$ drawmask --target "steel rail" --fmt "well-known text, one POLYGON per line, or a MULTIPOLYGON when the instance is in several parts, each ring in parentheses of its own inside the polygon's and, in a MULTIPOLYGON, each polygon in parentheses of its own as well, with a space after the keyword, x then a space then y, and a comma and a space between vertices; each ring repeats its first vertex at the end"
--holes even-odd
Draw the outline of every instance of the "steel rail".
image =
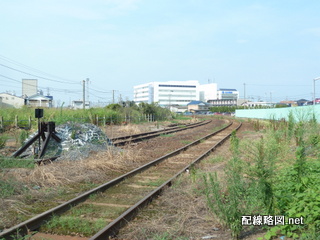
POLYGON ((142 133, 130 135, 128 135, 117 137, 111 138, 110 140, 114 141, 128 139, 132 137, 135 137, 140 136, 144 134, 146 135, 148 134, 157 133, 163 131, 181 128, 181 126, 188 126, 196 124, 199 124, 197 123, 194 123, 190 124, 182 124, 179 126, 169 127, 164 129, 158 130, 142 133))
MULTIPOLYGON (((138 134, 128 135, 119 137, 111 138, 111 142, 121 140, 123 141, 116 142, 112 144, 115 146, 121 146, 126 144, 127 143, 140 141, 158 136, 162 134, 166 134, 185 130, 200 126, 207 124, 208 124, 213 121, 211 120, 206 120, 208 121, 203 121, 195 123, 187 124, 182 124, 186 127, 181 128, 180 126, 176 127, 173 127, 156 131, 152 131, 138 134)), ((49 163, 55 160, 61 156, 55 156, 55 157, 44 159, 35 159, 35 163, 39 165, 49 163)))
POLYGON ((135 142, 140 141, 158 136, 162 134, 166 134, 185 130, 204 125, 209 123, 213 121, 211 120, 206 120, 208 121, 203 121, 199 123, 194 123, 186 125, 182 129, 181 127, 177 127, 155 131, 148 132, 137 134, 119 137, 114 138, 110 139, 113 143, 114 146, 120 146, 124 145, 129 142, 135 142))
MULTIPOLYGON (((110 223, 104 228, 94 235, 88 240, 105 240, 116 235, 120 229, 123 227, 138 214, 139 210, 145 206, 150 202, 156 197, 161 194, 166 187, 170 187, 175 179, 187 170, 199 162, 211 152, 213 151, 230 137, 232 133, 230 133, 213 146, 208 150, 193 161, 187 166, 183 168, 171 178, 164 183, 162 185, 155 189, 142 199, 134 205, 128 209, 116 219, 110 223)), ((241 127, 242 123, 240 123, 235 130, 237 130, 241 127)))
POLYGON ((55 215, 59 215, 66 211, 70 209, 74 206, 84 201, 89 198, 89 196, 98 192, 102 192, 126 179, 131 177, 163 161, 168 158, 176 155, 190 147, 199 143, 203 140, 208 138, 224 130, 234 124, 231 122, 226 126, 195 141, 182 147, 152 161, 141 166, 106 183, 101 185, 82 194, 77 197, 70 200, 55 207, 35 216, 34 217, 1 232, 0 233, 0 238, 9 239, 15 239, 28 234, 28 232, 33 231, 39 228, 43 223, 47 221, 55 215))

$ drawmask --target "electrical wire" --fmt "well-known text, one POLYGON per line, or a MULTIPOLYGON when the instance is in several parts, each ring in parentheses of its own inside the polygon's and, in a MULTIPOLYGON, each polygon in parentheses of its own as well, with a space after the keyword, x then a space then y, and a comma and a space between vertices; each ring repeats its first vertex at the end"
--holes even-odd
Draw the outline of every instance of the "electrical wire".
MULTIPOLYGON (((56 92, 72 93, 77 93, 77 94, 82 92, 82 90, 74 90, 66 89, 54 88, 50 88, 50 90, 52 90, 56 92)), ((17 82, 21 84, 22 82, 19 80, 14 79, 10 77, 8 77, 4 75, 0 74, 0 78, 1 77, 11 80, 15 82, 17 82)), ((26 85, 31 86, 35 86, 34 85, 26 83, 25 84, 26 85)), ((40 86, 39 86, 39 88, 45 88, 40 86)))
POLYGON ((39 76, 34 74, 28 73, 21 70, 16 69, 0 63, 0 66, 5 67, 12 70, 25 74, 35 77, 42 79, 48 80, 49 81, 61 83, 68 84, 79 84, 79 82, 72 82, 74 83, 69 82, 61 81, 48 78, 39 76))
POLYGON ((9 62, 16 65, 30 70, 36 72, 38 72, 45 75, 51 76, 55 78, 57 78, 64 81, 65 82, 71 82, 72 84, 75 83, 79 83, 73 80, 62 78, 46 72, 40 70, 26 65, 22 63, 20 63, 14 60, 8 58, 2 55, 0 55, 0 59, 4 60, 5 61, 9 62))

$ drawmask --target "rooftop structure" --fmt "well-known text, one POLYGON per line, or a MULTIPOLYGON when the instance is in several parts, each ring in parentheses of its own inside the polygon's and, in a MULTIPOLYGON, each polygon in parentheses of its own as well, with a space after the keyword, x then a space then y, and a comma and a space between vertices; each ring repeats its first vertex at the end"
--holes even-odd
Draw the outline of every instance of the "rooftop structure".
POLYGON ((37 94, 38 86, 38 80, 36 79, 22 79, 22 96, 26 96, 29 97, 33 95, 37 94))

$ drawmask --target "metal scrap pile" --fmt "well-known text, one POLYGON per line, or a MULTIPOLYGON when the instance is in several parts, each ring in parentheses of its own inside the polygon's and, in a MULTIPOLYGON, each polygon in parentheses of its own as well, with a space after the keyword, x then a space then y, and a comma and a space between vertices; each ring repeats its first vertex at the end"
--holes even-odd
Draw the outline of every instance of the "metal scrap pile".
POLYGON ((110 140, 100 128, 92 124, 84 123, 86 124, 74 123, 64 124, 56 127, 57 134, 62 140, 59 147, 61 150, 61 158, 69 160, 78 160, 87 157, 91 151, 98 151, 105 150, 107 146, 113 145, 110 140))
MULTIPOLYGON (((89 156, 89 152, 96 151, 106 150, 107 147, 112 145, 112 142, 110 140, 100 128, 92 124, 86 123, 82 124, 78 123, 68 123, 55 127, 56 134, 61 140, 60 144, 53 139, 50 139, 47 149, 45 153, 44 158, 50 158, 54 157, 59 156, 59 160, 65 159, 66 160, 80 160, 89 156)), ((37 148, 38 143, 35 142, 34 146, 28 150, 31 155, 32 149, 37 148)))

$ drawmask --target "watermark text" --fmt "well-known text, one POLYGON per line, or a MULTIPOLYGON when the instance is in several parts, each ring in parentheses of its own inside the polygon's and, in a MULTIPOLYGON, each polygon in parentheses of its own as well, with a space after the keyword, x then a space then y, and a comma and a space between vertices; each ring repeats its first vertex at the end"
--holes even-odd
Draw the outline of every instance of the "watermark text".
POLYGON ((291 217, 288 218, 282 215, 245 215, 241 217, 241 224, 244 226, 252 226, 250 225, 259 226, 266 225, 270 226, 285 225, 303 225, 304 223, 304 218, 302 217, 291 218, 291 217))

